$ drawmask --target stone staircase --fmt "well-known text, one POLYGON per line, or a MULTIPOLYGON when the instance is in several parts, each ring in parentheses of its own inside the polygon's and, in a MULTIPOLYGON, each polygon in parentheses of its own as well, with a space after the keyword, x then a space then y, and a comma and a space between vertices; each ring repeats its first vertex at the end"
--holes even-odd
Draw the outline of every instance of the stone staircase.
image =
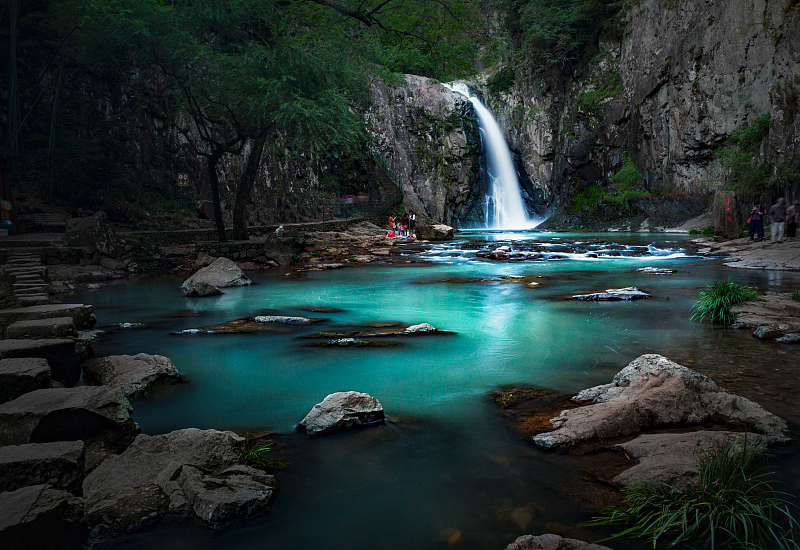
POLYGON ((46 279, 47 273, 47 267, 42 264, 40 256, 33 253, 14 251, 9 253, 7 261, 4 267, 4 272, 12 284, 12 290, 17 307, 25 307, 49 304, 53 301, 49 295, 50 287, 46 279))

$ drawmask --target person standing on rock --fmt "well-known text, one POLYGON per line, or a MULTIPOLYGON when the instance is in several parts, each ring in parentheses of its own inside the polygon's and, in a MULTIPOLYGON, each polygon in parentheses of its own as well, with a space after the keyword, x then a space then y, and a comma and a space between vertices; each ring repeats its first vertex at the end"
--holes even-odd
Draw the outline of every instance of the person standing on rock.
POLYGON ((760 205, 760 201, 756 200, 750 214, 750 217, 748 221, 749 225, 749 234, 750 236, 749 241, 753 241, 755 233, 756 235, 757 233, 759 241, 763 241, 764 237, 763 218, 765 212, 764 208, 760 205))
POLYGON ((392 233, 392 237, 396 235, 396 219, 394 215, 390 215, 389 218, 390 232, 392 233))
POLYGON ((796 201, 787 208, 786 217, 786 231, 787 241, 790 242, 795 238, 796 234, 797 224, 799 211, 798 208, 798 202, 796 201))
POLYGON ((409 210, 408 221, 408 233, 409 237, 413 238, 414 236, 414 232, 416 217, 413 210, 409 210))
POLYGON ((786 212, 785 199, 781 196, 770 209, 771 231, 771 243, 781 243, 785 224, 786 212))
POLYGON ((401 237, 407 237, 408 224, 409 218, 407 212, 403 212, 400 221, 400 233, 401 237))

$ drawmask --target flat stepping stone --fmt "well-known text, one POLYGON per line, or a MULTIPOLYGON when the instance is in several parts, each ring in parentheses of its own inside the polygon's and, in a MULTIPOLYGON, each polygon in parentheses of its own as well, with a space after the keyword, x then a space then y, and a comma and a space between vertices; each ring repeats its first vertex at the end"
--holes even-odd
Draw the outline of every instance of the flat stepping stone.
POLYGON ((635 287, 625 287, 627 288, 615 289, 608 289, 603 292, 579 295, 573 295, 571 298, 586 301, 627 301, 641 299, 646 299, 651 297, 651 295, 641 291, 635 287))
POLYGON ((0 331, 4 331, 11 324, 18 321, 62 317, 71 316, 76 327, 80 329, 88 329, 93 327, 96 321, 92 313, 93 309, 92 305, 76 304, 49 304, 20 308, 16 308, 0 310, 0 331))
MULTIPOLYGON (((41 358, 10 358, 0 360, 0 404, 11 401, 24 394, 48 387, 51 377, 51 369, 46 360, 41 358)), ((0 487, 4 486, 0 482, 0 487)))
POLYGON ((10 339, 0 340, 0 359, 27 358, 37 358, 46 359, 51 369, 51 378, 68 386, 74 385, 80 379, 80 358, 76 350, 76 343, 74 339, 68 338, 30 340, 26 339, 10 339))
POLYGON ((41 288, 45 290, 49 286, 43 281, 40 283, 17 283, 12 285, 12 291, 41 288))
POLYGON ((21 307, 26 307, 40 305, 49 304, 51 301, 50 297, 46 295, 24 295, 20 296, 17 296, 17 304, 21 307))
POLYGON ((130 436, 138 430, 135 424, 130 419, 131 405, 119 389, 102 386, 82 386, 73 388, 55 388, 43 389, 28 393, 12 401, 0 405, 0 445, 17 445, 58 441, 85 441, 107 435, 130 436))
POLYGON ((48 287, 37 287, 39 288, 20 289, 13 291, 16 297, 29 296, 48 296, 48 287))
POLYGON ((69 337, 78 338, 78 332, 71 317, 58 317, 58 318, 18 321, 9 326, 6 330, 6 338, 11 339, 31 339, 64 338, 69 337))
POLYGON ((128 399, 143 394, 155 383, 173 382, 179 382, 181 378, 180 374, 171 360, 165 356, 144 354, 132 355, 120 355, 91 359, 83 365, 84 374, 89 382, 121 389, 128 399))
POLYGON ((85 444, 81 441, 66 441, 62 442, 36 443, 0 447, 0 486, 9 491, 32 485, 45 484, 76 494, 80 494, 83 477, 85 444))

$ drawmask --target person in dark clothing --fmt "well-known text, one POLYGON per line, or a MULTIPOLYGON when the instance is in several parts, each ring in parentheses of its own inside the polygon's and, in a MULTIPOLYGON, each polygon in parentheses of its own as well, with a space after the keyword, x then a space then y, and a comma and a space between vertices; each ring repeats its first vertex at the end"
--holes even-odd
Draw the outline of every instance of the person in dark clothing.
POLYGON ((792 241, 796 236, 798 217, 800 213, 798 210, 798 204, 799 203, 795 202, 787 208, 786 215, 786 231, 787 241, 792 241))
POLYGON ((774 205, 772 206, 769 214, 771 223, 770 225, 771 231, 771 242, 776 243, 781 243, 783 235, 785 223, 786 213, 785 199, 783 197, 779 197, 774 205))
POLYGON ((757 234, 759 241, 763 241, 764 237, 763 218, 765 212, 764 208, 760 205, 760 201, 755 201, 754 205, 751 211, 749 221, 749 241, 754 241, 754 235, 757 234))

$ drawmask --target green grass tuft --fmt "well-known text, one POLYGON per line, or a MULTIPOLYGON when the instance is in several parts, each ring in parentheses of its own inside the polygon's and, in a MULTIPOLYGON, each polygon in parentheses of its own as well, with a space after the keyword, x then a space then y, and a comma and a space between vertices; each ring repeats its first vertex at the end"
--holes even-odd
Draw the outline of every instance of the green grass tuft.
POLYGON ((625 525, 630 526, 609 538, 628 537, 645 539, 655 548, 660 541, 666 546, 684 545, 700 548, 764 548, 763 542, 777 543, 780 549, 798 548, 794 533, 799 525, 789 509, 796 506, 787 500, 788 495, 774 490, 768 473, 762 471, 750 472, 762 452, 760 442, 731 444, 703 451, 699 461, 699 475, 696 484, 684 490, 659 482, 637 484, 623 490, 626 507, 621 509, 605 509, 587 524, 594 526, 625 525))
POLYGON ((800 302, 800 291, 798 290, 796 290, 791 293, 791 298, 793 301, 800 302))
POLYGON ((702 322, 732 324, 734 316, 730 310, 731 306, 753 299, 758 295, 756 291, 734 282, 728 280, 716 282, 700 293, 697 301, 692 308, 690 320, 702 322))
POLYGON ((280 470, 286 468, 286 464, 282 462, 273 460, 267 457, 267 453, 271 450, 272 443, 255 443, 250 437, 246 437, 243 441, 238 442, 229 437, 232 448, 238 459, 241 463, 251 467, 267 471, 280 470))
POLYGON ((714 227, 712 226, 707 226, 707 227, 697 230, 699 229, 692 229, 687 233, 694 235, 713 235, 714 233, 714 227))

